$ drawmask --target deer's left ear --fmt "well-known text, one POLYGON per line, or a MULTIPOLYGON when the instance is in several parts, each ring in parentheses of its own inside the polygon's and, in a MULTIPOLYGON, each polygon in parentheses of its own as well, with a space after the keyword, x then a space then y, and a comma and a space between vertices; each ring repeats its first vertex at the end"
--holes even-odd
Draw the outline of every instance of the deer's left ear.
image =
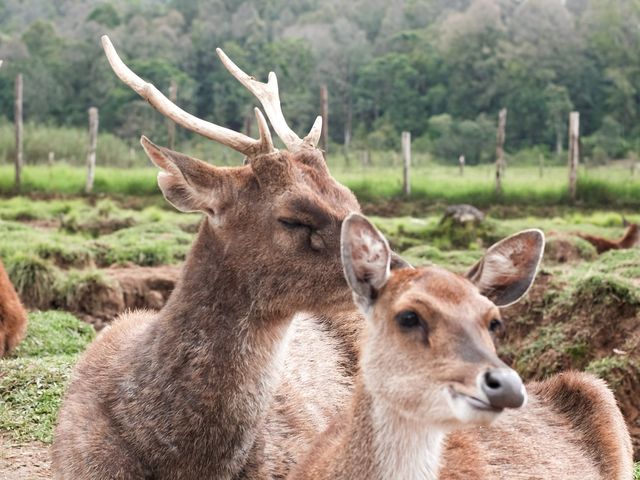
POLYGON ((467 278, 479 288, 480 292, 500 307, 511 305, 520 299, 530 288, 535 278, 544 252, 545 238, 541 230, 533 229, 517 233, 495 244, 488 249, 484 257, 467 272, 467 278))
POLYGON ((193 212, 200 211, 219 221, 226 208, 234 203, 237 193, 237 179, 232 170, 212 166, 204 162, 180 153, 153 144, 150 140, 143 136, 140 141, 145 151, 154 164, 161 169, 158 175, 158 184, 165 198, 177 209, 184 212, 193 212))

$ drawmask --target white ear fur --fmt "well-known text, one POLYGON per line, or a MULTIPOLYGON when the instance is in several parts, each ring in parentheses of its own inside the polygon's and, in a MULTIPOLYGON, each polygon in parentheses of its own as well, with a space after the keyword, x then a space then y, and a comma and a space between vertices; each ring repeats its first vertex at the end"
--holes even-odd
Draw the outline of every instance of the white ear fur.
POLYGON ((341 255, 346 279, 353 292, 356 302, 363 308, 368 308, 376 299, 379 291, 386 283, 390 276, 391 251, 387 241, 381 233, 363 216, 357 213, 352 213, 343 222, 341 234, 341 255))
POLYGON ((502 307, 510 305, 516 302, 525 295, 533 283, 543 256, 545 241, 543 232, 537 229, 532 229, 517 233, 495 244, 489 248, 483 258, 470 269, 467 276, 479 289, 486 296, 498 306, 502 307))

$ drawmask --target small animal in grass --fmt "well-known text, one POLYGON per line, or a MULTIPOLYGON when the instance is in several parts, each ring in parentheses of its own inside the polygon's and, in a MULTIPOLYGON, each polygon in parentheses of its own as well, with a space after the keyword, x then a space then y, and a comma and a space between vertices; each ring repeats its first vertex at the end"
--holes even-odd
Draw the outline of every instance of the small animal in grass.
POLYGON ((621 238, 616 240, 611 240, 598 236, 582 233, 577 233, 577 235, 592 244, 596 249, 599 254, 616 249, 628 249, 636 247, 640 242, 640 226, 636 223, 629 223, 623 216, 623 225, 627 228, 621 238))
POLYGON ((17 293, 7 274, 2 262, 0 260, 0 358, 10 353, 23 338, 26 332, 27 324, 27 314, 21 303, 17 293))
POLYGON ((632 449, 629 434, 612 393, 602 381, 589 374, 569 372, 527 386, 528 396, 519 375, 496 356, 493 337, 503 326, 499 308, 514 303, 526 293, 533 281, 543 253, 544 237, 539 230, 522 231, 492 246, 464 277, 438 267, 390 269, 390 251, 387 241, 365 217, 353 213, 343 223, 341 240, 344 271, 355 301, 366 318, 360 369, 351 403, 316 441, 306 459, 292 473, 291 480, 438 479, 632 479, 632 449))

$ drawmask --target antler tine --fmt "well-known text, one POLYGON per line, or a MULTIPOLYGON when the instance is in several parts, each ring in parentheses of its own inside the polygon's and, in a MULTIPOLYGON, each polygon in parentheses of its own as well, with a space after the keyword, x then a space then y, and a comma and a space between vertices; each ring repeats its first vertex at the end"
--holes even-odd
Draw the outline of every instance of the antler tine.
POLYGON ((274 150, 273 143, 270 131, 266 120, 259 108, 255 107, 254 109, 261 143, 262 143, 263 151, 267 151, 269 149, 274 150))
POLYGON ((288 126, 282 111, 276 74, 270 71, 267 83, 259 82, 253 77, 248 75, 241 69, 224 53, 222 49, 217 48, 216 51, 226 69, 260 101, 266 114, 279 138, 283 141, 289 150, 293 152, 300 149, 304 144, 316 147, 317 141, 314 143, 306 140, 310 137, 315 138, 311 133, 303 140, 288 126))
POLYGON ((317 147, 319 141, 321 136, 322 128, 323 124, 322 120, 322 116, 317 116, 311 129, 309 133, 303 140, 304 143, 313 147, 317 147))
MULTIPOLYGON (((113 70, 120 79, 153 106, 158 111, 178 124, 205 137, 225 145, 249 157, 264 153, 270 153, 275 151, 268 128, 260 127, 261 137, 257 140, 235 131, 219 126, 196 117, 183 110, 173 103, 152 84, 145 81, 125 65, 118 55, 108 36, 104 35, 102 39, 102 45, 108 60, 113 70)), ((260 126, 260 118, 257 123, 260 126)))

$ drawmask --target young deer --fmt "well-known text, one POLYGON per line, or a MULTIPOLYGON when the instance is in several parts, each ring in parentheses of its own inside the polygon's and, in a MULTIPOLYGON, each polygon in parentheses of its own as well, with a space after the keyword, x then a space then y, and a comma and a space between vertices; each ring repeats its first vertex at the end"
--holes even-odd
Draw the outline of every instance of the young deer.
POLYGON ((352 193, 332 178, 317 145, 321 125, 317 121, 309 135, 302 140, 288 127, 281 110, 275 74, 270 74, 267 85, 253 80, 218 51, 226 68, 259 98, 277 134, 289 151, 275 150, 263 115, 256 109, 261 140, 256 140, 188 115, 125 66, 106 36, 102 42, 115 74, 171 120, 247 155, 244 167, 220 168, 155 145, 143 136, 142 145, 153 163, 161 169, 157 181, 166 199, 180 211, 205 213, 179 282, 164 309, 157 313, 135 312, 123 315, 89 347, 78 363, 59 414, 52 451, 54 476, 59 479, 118 478, 124 479, 281 478, 324 427, 350 392, 349 370, 356 354, 346 337, 358 330, 358 317, 343 313, 352 309, 339 255, 340 225, 348 213, 360 208, 352 193), (299 311, 321 314, 315 318, 291 318, 299 311))
POLYGON ((292 472, 291 479, 486 479, 534 478, 539 479, 632 479, 632 453, 629 435, 612 393, 603 382, 590 375, 573 372, 560 375, 542 383, 529 385, 529 400, 519 376, 496 357, 492 336, 503 326, 498 307, 511 304, 525 294, 534 279, 542 254, 545 239, 539 230, 528 230, 514 235, 492 246, 464 278, 437 267, 389 271, 390 253, 387 241, 364 217, 353 213, 342 224, 342 256, 345 274, 357 305, 367 319, 362 350, 361 367, 350 407, 321 435, 305 460, 292 472))
POLYGON ((8 354, 23 338, 25 334, 27 326, 27 315, 1 261, 0 262, 0 358, 8 354))

